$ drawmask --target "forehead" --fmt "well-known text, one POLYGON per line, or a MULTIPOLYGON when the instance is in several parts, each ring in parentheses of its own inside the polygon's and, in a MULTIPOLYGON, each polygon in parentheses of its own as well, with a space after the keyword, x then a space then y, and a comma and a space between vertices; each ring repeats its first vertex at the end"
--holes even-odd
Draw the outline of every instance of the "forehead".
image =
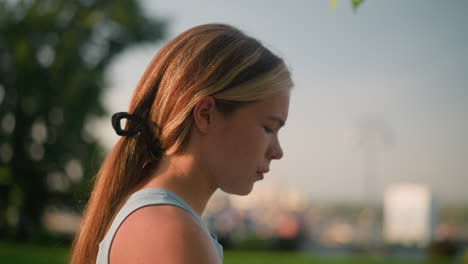
POLYGON ((272 115, 282 119, 282 120, 286 120, 288 115, 290 96, 290 89, 284 90, 276 93, 263 99, 251 104, 248 104, 245 108, 246 111, 251 111, 259 115, 266 115, 270 116, 272 115))

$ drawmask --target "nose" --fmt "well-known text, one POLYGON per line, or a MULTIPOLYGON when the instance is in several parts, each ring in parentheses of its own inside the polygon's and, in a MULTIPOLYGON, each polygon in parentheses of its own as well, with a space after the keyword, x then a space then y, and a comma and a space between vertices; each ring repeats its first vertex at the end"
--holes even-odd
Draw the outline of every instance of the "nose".
POLYGON ((274 142, 272 142, 270 149, 270 153, 269 157, 271 160, 274 159, 278 159, 278 160, 282 158, 284 153, 283 154, 283 150, 279 142, 278 136, 277 138, 276 136, 274 142))

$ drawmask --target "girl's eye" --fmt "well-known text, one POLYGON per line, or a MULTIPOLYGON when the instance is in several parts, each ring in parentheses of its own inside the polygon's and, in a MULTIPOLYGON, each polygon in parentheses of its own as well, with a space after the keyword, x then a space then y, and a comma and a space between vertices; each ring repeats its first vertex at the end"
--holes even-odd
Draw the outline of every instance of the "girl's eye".
POLYGON ((264 130, 268 133, 273 133, 274 132, 273 129, 272 129, 268 127, 264 126, 264 130))

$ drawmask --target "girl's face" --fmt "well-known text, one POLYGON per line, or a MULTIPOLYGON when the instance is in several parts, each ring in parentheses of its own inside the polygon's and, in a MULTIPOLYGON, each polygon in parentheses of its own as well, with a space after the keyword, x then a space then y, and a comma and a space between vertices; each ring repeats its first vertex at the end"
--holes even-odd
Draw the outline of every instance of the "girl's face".
POLYGON ((284 154, 279 142, 278 135, 279 130, 284 124, 287 118, 289 105, 290 91, 286 90, 277 93, 260 101, 243 106, 238 109, 228 117, 218 118, 219 122, 215 130, 215 134, 210 149, 210 163, 211 173, 218 187, 224 191, 232 194, 245 195, 251 192, 254 182, 263 179, 265 173, 268 172, 271 160, 276 159, 280 159, 284 154))

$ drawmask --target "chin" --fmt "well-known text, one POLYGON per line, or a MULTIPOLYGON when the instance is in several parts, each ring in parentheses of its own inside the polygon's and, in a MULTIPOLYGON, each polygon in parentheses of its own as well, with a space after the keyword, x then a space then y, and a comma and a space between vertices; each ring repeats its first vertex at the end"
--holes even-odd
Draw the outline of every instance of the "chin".
POLYGON ((253 189, 253 184, 249 186, 235 186, 238 188, 233 188, 232 185, 229 189, 229 187, 224 188, 220 188, 222 191, 227 193, 241 196, 245 196, 251 193, 253 189))

